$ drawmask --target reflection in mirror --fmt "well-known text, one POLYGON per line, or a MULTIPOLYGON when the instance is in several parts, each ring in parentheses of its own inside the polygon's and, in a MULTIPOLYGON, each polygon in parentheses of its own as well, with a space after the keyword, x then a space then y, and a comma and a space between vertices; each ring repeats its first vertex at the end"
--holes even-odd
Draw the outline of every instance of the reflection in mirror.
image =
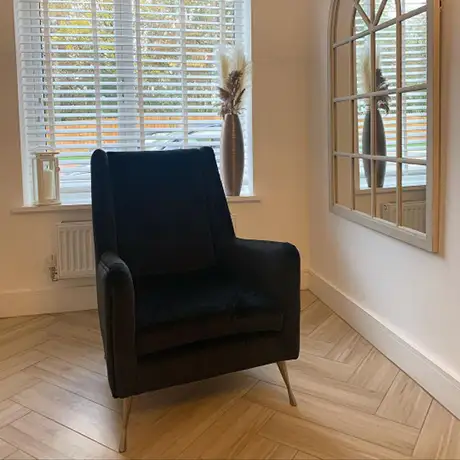
POLYGON ((336 198, 335 200, 337 204, 344 206, 350 209, 353 209, 352 194, 353 189, 352 178, 352 158, 348 157, 342 157, 336 156, 334 159, 335 167, 336 189, 336 198))
POLYGON ((402 164, 402 180, 403 184, 402 193, 402 226, 422 233, 426 233, 426 166, 412 165, 402 164), (418 187, 413 187, 416 182, 418 187))
POLYGON ((356 119, 357 121, 355 125, 357 130, 355 134, 357 140, 356 151, 360 154, 364 154, 363 147, 363 140, 364 124, 366 116, 368 109, 370 105, 370 98, 365 98, 363 99, 358 99, 356 105, 356 119))
POLYGON ((439 3, 433 0, 427 8, 427 0, 331 0, 333 5, 331 17, 331 79, 331 123, 331 165, 333 169, 331 191, 335 204, 342 205, 341 209, 332 207, 333 212, 373 229, 431 251, 437 251, 438 204, 430 198, 439 196, 438 181, 428 181, 439 168, 439 101, 436 95, 439 90, 439 3), (427 165, 436 169, 427 171, 427 165), (427 196, 430 209, 426 206, 427 196), (429 65, 434 67, 428 72, 429 65))
POLYGON ((415 187, 426 187, 427 183, 426 166, 414 164, 402 164, 402 188, 415 187))
POLYGON ((396 24, 375 32, 377 52, 377 66, 380 70, 388 85, 388 89, 395 89, 397 86, 397 31, 396 24))
POLYGON ((400 0, 401 2, 402 14, 412 11, 425 6, 427 5, 427 0, 400 0))
POLYGON ((359 39, 354 42, 355 50, 355 65, 356 87, 356 94, 363 94, 368 93, 372 90, 370 82, 366 81, 363 69, 369 66, 370 60, 370 41, 368 35, 359 39))
POLYGON ((367 183, 367 181, 364 172, 364 163, 362 159, 356 162, 355 176, 359 185, 355 187, 355 210, 367 215, 371 217, 371 190, 367 183))
POLYGON ((395 18, 397 14, 396 0, 387 0, 385 5, 385 0, 376 0, 375 4, 376 14, 376 18, 380 12, 380 18, 378 22, 380 24, 395 18))
POLYGON ((341 102, 335 103, 336 129, 335 150, 336 152, 345 153, 353 153, 353 117, 352 115, 353 105, 352 101, 341 102))
POLYGON ((371 5, 373 0, 359 0, 359 4, 361 7, 367 18, 371 21, 373 20, 373 16, 372 7, 371 5))
POLYGON ((335 63, 336 69, 341 69, 341 72, 336 72, 335 79, 335 97, 339 97, 348 96, 353 93, 353 88, 351 78, 352 73, 350 71, 346 71, 350 68, 351 60, 351 50, 352 45, 349 43, 338 47, 334 50, 335 56, 335 63))
POLYGON ((364 20, 361 14, 357 11, 356 10, 355 16, 354 31, 354 35, 361 33, 368 30, 368 26, 364 20))
POLYGON ((340 0, 340 4, 337 10, 337 15, 336 26, 334 32, 334 38, 335 44, 349 38, 353 32, 353 28, 352 19, 354 16, 355 9, 355 5, 354 0, 340 0))
POLYGON ((403 86, 409 86, 423 84, 427 83, 427 57, 428 53, 427 48, 427 28, 427 15, 424 13, 408 19, 402 22, 402 37, 404 44, 404 55, 402 61, 402 72, 403 86))
POLYGON ((407 158, 427 160, 427 108, 428 104, 426 91, 420 91, 416 92, 402 93, 402 157, 407 158))

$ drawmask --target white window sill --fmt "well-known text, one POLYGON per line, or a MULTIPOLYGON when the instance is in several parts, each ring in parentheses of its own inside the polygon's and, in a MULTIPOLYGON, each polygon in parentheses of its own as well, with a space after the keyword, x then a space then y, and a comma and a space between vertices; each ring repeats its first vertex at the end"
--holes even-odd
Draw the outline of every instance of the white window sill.
MULTIPOLYGON (((71 211, 69 212, 85 211, 90 212, 92 208, 90 204, 59 204, 61 205, 38 206, 30 205, 26 205, 17 208, 13 208, 10 213, 14 214, 45 213, 58 212, 64 212, 71 211)), ((227 201, 231 204, 246 203, 260 203, 261 199, 256 196, 241 196, 237 197, 227 197, 227 201)))

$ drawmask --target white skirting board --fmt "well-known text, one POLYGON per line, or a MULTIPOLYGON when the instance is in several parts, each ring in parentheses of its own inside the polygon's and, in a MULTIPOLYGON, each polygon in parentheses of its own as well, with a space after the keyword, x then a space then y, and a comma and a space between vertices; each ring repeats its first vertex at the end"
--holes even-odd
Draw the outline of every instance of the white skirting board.
POLYGON ((89 310, 97 308, 96 290, 94 285, 83 285, 85 286, 58 287, 58 286, 40 290, 21 290, 4 292, 0 292, 0 318, 44 314, 60 313, 74 311, 89 310))
POLYGON ((338 289, 313 272, 310 272, 310 290, 372 344, 419 384, 438 401, 458 418, 460 418, 460 382, 448 372, 410 344, 373 315, 358 305, 338 289))
POLYGON ((308 270, 302 270, 301 273, 301 290, 308 290, 310 287, 310 271, 308 270))

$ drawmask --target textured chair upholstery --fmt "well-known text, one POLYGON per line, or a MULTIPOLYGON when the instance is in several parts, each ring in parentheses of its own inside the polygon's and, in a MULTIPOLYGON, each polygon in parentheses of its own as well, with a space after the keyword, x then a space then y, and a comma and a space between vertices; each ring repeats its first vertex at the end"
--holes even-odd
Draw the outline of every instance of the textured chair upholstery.
POLYGON ((93 220, 97 273, 98 306, 110 387, 114 397, 123 398, 149 391, 275 362, 296 359, 299 353, 300 267, 298 251, 292 244, 236 239, 212 148, 196 150, 182 150, 166 152, 137 152, 107 153, 101 150, 94 152, 91 163, 93 220))

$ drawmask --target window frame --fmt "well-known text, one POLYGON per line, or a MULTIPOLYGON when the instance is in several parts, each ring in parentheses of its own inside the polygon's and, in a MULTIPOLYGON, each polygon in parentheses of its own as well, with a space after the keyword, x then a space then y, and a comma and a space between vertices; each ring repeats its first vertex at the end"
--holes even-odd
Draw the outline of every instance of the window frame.
MULTIPOLYGON (((23 32, 30 33, 38 26, 31 22, 30 31, 19 23, 24 21, 24 5, 21 5, 22 11, 21 19, 19 19, 19 1, 15 1, 15 29, 17 60, 17 69, 19 92, 19 105, 21 136, 21 149, 24 207, 33 206, 32 151, 28 149, 26 114, 28 109, 24 94, 23 84, 25 77, 22 53, 32 51, 37 46, 37 53, 41 54, 42 64, 36 66, 38 78, 42 80, 39 84, 44 87, 43 94, 49 89, 50 82, 45 81, 48 71, 46 64, 48 54, 45 49, 46 41, 37 41, 37 45, 30 44, 25 52, 21 40, 23 32)), ((250 86, 246 93, 245 113, 241 116, 245 138, 245 177, 246 189, 242 199, 254 197, 253 154, 252 127, 252 92, 250 86)), ((237 27, 244 31, 243 43, 250 62, 252 51, 252 36, 251 0, 243 0, 235 3, 235 11, 238 18, 237 27)), ((131 23, 135 26, 133 32, 126 40, 128 47, 140 46, 138 40, 139 28, 136 21, 138 17, 140 4, 140 0, 113 0, 115 9, 114 18, 121 17, 127 14, 132 18, 131 23)), ((89 204, 90 191, 85 189, 84 195, 80 196, 81 190, 67 192, 68 198, 61 204, 66 207, 81 207, 89 204)), ((43 22, 43 18, 40 14, 41 2, 43 1, 48 4, 48 0, 27 0, 27 9, 30 13, 32 20, 41 20, 40 29, 50 29, 43 22)), ((129 123, 133 116, 143 117, 142 96, 138 109, 128 108, 124 117, 121 108, 118 115, 118 120, 121 128, 124 120, 129 123)), ((43 113, 53 111, 52 96, 46 102, 40 97, 40 105, 43 113)), ((186 143, 189 134, 188 129, 188 117, 184 117, 182 142, 186 143)), ((125 46, 119 47, 120 37, 116 38, 116 63, 120 54, 126 53, 125 46)), ((124 91, 120 91, 120 84, 126 86, 125 81, 117 84, 117 93, 122 100, 124 91)), ((137 142, 141 150, 145 143, 146 137, 141 135, 137 142)), ((99 124, 97 121, 95 125, 94 135, 101 139, 99 124)), ((43 124, 41 138, 51 131, 46 128, 47 124, 43 124)), ((180 7, 182 13, 186 7, 185 0, 179 0, 180 7)), ((229 4, 222 0, 220 9, 225 11, 229 4)), ((96 110, 95 118, 99 119, 97 106, 101 104, 100 100, 95 102, 96 110)), ((139 84, 138 77, 133 74, 133 83, 139 84)), ((180 14, 181 23, 185 21, 186 14, 180 14)), ((94 81, 97 81, 97 69, 95 69, 94 81)), ((224 31, 226 26, 223 22, 220 27, 224 31)), ((169 139, 164 141, 166 146, 171 143, 169 139)), ((136 61, 133 59, 133 71, 136 67, 136 61)), ((63 184, 61 180, 61 199, 62 195, 63 184)), ((37 37, 43 33, 37 30, 37 37)), ((49 141, 48 148, 54 148, 49 141)), ((26 70, 30 74, 30 66, 26 70)), ((185 76, 181 71, 182 80, 185 76)), ((122 17, 122 23, 127 20, 122 17)), ((216 89, 219 84, 216 79, 216 89)), ((215 112, 218 118, 217 106, 215 112)), ((34 104, 38 104, 38 97, 34 104)), ((120 143, 125 142, 121 138, 120 143)))
MULTIPOLYGON (((398 15, 393 19, 379 23, 380 15, 374 20, 375 6, 378 0, 370 0, 371 20, 366 31, 354 34, 355 11, 361 7, 358 0, 332 0, 330 11, 328 35, 328 118, 330 211, 334 214, 374 230, 428 251, 436 253, 439 249, 439 205, 440 183, 440 30, 441 0, 427 0, 426 6, 398 15), (376 156, 372 155, 367 156, 356 152, 342 153, 334 151, 337 125, 336 114, 337 103, 354 101, 367 95, 353 91, 346 97, 336 97, 336 49, 343 45, 347 44, 354 50, 353 43, 359 38, 370 37, 371 49, 375 50, 376 32, 398 23, 397 28, 401 32, 403 21, 423 13, 427 12, 427 85, 420 85, 422 90, 427 90, 427 159, 426 212, 427 232, 423 234, 401 226, 402 204, 401 167, 397 166, 398 173, 396 190, 398 207, 398 221, 396 225, 376 217, 377 190, 374 178, 370 192, 358 190, 358 194, 371 192, 371 216, 357 211, 353 204, 349 207, 337 203, 337 187, 336 158, 343 156, 350 159, 352 204, 355 200, 356 184, 359 190, 359 168, 352 166, 361 159, 375 160, 376 156), (344 30, 344 24, 338 24, 339 19, 344 20, 339 9, 342 1, 347 1, 348 8, 353 11, 346 26, 349 32, 347 37, 336 41, 336 30, 344 30)), ((355 53, 350 50, 350 83, 356 80, 355 53)), ((423 163, 420 161, 403 158, 400 151, 396 158, 392 158, 396 164, 423 163)), ((406 92, 405 87, 389 89, 388 94, 398 94, 406 92)), ((402 51, 402 39, 397 47, 397 54, 401 59, 402 51)), ((397 106, 397 117, 402 118, 400 102, 397 106)), ((372 64, 375 69, 375 51, 371 51, 372 64)), ((392 189, 379 189, 379 193, 386 193, 392 189)), ((401 0, 396 0, 397 7, 401 7, 401 0)), ((418 87, 414 85, 410 91, 415 91, 418 87)), ((375 96, 377 92, 373 91, 368 95, 375 96)), ((354 130, 356 119, 351 122, 354 130)), ((399 60, 397 72, 401 72, 399 60)), ((399 102, 403 96, 398 96, 399 102)), ((372 106, 371 110, 378 110, 372 106)), ((379 13, 384 10, 380 8, 379 13)))

